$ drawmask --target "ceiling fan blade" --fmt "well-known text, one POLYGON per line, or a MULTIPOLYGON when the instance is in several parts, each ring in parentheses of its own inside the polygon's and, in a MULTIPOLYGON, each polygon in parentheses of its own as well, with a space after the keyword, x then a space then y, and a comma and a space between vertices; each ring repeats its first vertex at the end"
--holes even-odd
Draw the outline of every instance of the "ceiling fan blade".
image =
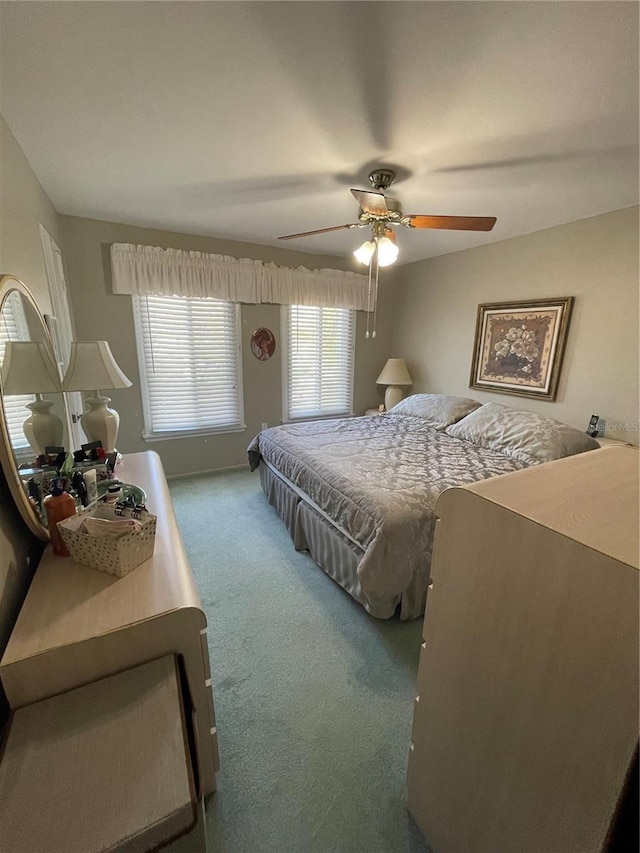
POLYGON ((352 194, 358 203, 360 207, 364 212, 377 216, 383 216, 387 215, 389 211, 385 197, 382 193, 367 191, 363 191, 355 189, 351 189, 352 194))
POLYGON ((408 227, 427 229, 445 229, 479 231, 491 231, 496 222, 496 217, 478 217, 422 215, 411 215, 406 218, 409 220, 408 227))
POLYGON ((364 226, 364 223, 350 223, 352 224, 347 224, 320 229, 288 235, 278 237, 277 239, 282 240, 292 239, 294 238, 303 237, 345 229, 355 228, 364 226))

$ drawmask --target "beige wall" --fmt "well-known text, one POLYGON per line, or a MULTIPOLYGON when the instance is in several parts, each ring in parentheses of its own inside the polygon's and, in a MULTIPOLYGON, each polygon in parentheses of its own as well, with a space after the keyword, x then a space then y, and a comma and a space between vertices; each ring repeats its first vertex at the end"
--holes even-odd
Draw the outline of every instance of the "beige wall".
POLYGON ((0 115, 0 273, 13 275, 23 280, 34 295, 42 313, 50 313, 50 302, 40 236, 39 227, 41 223, 59 246, 58 218, 56 212, 3 118, 0 115))
POLYGON ((393 341, 395 354, 405 357, 415 382, 414 391, 470 396, 483 402, 494 401, 554 417, 584 430, 592 413, 598 414, 610 424, 627 425, 627 429, 608 430, 606 434, 638 444, 638 322, 639 300, 638 208, 630 208, 493 244, 424 261, 400 269, 401 295, 393 341), (478 303, 574 295, 574 307, 556 402, 544 401, 468 389, 478 303))
MULTIPOLYGON (((152 448, 158 452, 169 475, 214 469, 246 464, 246 446, 263 423, 278 424, 282 417, 281 347, 268 362, 260 362, 252 356, 249 346, 251 334, 259 326, 269 327, 280 341, 280 305, 242 305, 242 342, 245 421, 248 428, 242 432, 151 442, 142 440, 143 420, 131 298, 111 294, 109 255, 110 244, 114 242, 133 243, 259 259, 291 267, 356 269, 350 260, 299 253, 288 250, 168 232, 69 216, 61 216, 62 248, 79 340, 107 339, 118 363, 134 384, 130 389, 111 392, 113 403, 121 418, 118 446, 123 452, 134 452, 152 448)), ((358 312, 354 396, 354 411, 360 414, 381 401, 383 389, 376 387, 375 380, 390 353, 394 288, 389 274, 381 298, 376 341, 364 341, 366 314, 358 312)))
MULTIPOLYGON (((41 222, 53 238, 58 241, 57 217, 55 211, 2 117, 0 115, 0 273, 13 275, 23 280, 35 295, 42 311, 51 312, 39 228, 41 222)), ((29 533, 13 504, 4 475, 0 470, 0 654, 4 649, 41 551, 42 544, 29 533)))

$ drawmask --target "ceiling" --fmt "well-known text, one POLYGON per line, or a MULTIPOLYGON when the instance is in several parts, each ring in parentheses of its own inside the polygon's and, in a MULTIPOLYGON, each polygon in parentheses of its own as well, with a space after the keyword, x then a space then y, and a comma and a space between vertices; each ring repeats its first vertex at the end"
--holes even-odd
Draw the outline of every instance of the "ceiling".
POLYGON ((346 257, 366 237, 366 231, 343 231, 277 244, 280 235, 357 221, 357 206, 348 188, 369 189, 367 174, 376 165, 396 165, 399 176, 390 193, 401 201, 405 213, 498 216, 492 233, 397 229, 402 264, 519 235, 638 203, 638 3, 632 2, 261 2, 0 2, 0 110, 57 210, 62 213, 346 257))

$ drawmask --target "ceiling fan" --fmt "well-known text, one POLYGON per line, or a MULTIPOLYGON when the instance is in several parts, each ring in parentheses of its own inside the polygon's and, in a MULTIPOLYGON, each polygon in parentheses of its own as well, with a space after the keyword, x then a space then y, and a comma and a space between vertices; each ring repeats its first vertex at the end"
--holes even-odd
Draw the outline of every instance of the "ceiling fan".
POLYGON ((420 215, 404 215, 398 201, 385 195, 384 191, 388 189, 395 179, 396 173, 391 169, 379 167, 367 175, 373 191, 350 189, 359 206, 358 222, 282 236, 277 239, 291 239, 353 228, 371 227, 371 239, 366 241, 353 253, 357 260, 369 267, 368 284, 366 338, 375 338, 378 300, 378 268, 393 264, 398 256, 398 250, 392 226, 400 225, 409 228, 490 231, 496 223, 496 217, 420 215), (373 329, 370 328, 370 317, 373 312, 373 329))
MULTIPOLYGON (((283 236, 278 238, 283 240, 309 236, 346 229, 361 228, 370 225, 372 229, 371 251, 365 250, 357 260, 369 264, 376 245, 381 249, 385 246, 385 238, 395 246, 395 238, 391 226, 400 225, 409 228, 490 231, 496 223, 496 217, 420 215, 404 215, 398 200, 385 196, 384 191, 388 189, 395 179, 396 173, 390 169, 380 168, 367 175, 373 191, 351 189, 352 194, 358 203, 360 208, 357 222, 283 236)), ((382 260, 383 250, 378 259, 380 265, 386 265, 382 260)), ((397 256, 397 246, 394 257, 387 263, 392 263, 397 256)))

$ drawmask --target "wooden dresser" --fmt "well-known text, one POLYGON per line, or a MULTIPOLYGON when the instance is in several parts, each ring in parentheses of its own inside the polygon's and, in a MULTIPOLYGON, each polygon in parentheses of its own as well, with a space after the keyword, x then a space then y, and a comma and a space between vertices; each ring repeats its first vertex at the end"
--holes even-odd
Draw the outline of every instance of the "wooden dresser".
POLYGON ((10 706, 16 709, 170 654, 177 655, 185 678, 194 730, 200 793, 207 795, 216 790, 215 773, 219 765, 216 729, 207 640, 207 625, 179 532, 160 458, 152 451, 125 456, 115 472, 120 481, 139 485, 147 492, 149 509, 158 516, 154 555, 121 579, 77 564, 69 558, 55 557, 48 545, 38 567, 0 664, 0 675, 10 706))
POLYGON ((419 669, 408 771, 408 808, 435 853, 586 853, 607 850, 618 805, 629 781, 638 743, 638 548, 638 449, 630 447, 609 447, 442 493, 436 506, 437 528, 419 669))

